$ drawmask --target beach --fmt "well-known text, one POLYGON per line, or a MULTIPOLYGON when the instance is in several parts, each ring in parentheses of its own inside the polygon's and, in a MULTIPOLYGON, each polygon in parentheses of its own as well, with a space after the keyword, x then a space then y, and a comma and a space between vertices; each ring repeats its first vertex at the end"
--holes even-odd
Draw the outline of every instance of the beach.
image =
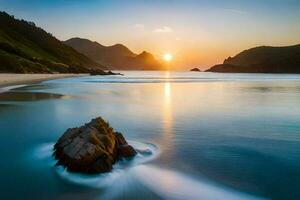
POLYGON ((84 76, 87 74, 0 74, 0 87, 4 87, 16 85, 29 84, 35 83, 47 80, 57 79, 71 77, 84 76))

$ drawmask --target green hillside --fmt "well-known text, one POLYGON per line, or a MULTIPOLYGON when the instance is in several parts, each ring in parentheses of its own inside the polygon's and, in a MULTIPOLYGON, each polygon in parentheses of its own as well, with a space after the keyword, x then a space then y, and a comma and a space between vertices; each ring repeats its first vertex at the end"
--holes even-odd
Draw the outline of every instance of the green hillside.
POLYGON ((42 29, 38 27, 32 22, 28 22, 24 20, 18 20, 4 12, 0 12, 0 72, 25 73, 53 73, 57 72, 62 73, 71 73, 88 72, 92 69, 100 69, 102 66, 70 47, 66 45, 42 29))
POLYGON ((216 65, 206 71, 217 72, 231 72, 254 73, 300 73, 300 45, 293 45, 295 46, 276 47, 262 46, 253 48, 243 51, 235 56, 234 57, 230 57, 225 60, 223 64, 216 65))

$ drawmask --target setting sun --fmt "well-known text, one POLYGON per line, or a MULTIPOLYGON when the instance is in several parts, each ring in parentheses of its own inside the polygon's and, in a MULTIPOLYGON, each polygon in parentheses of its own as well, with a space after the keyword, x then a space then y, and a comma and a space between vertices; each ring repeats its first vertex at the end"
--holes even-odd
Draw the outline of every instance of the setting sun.
POLYGON ((163 56, 163 59, 168 62, 169 62, 173 59, 173 55, 169 53, 165 53, 163 56))

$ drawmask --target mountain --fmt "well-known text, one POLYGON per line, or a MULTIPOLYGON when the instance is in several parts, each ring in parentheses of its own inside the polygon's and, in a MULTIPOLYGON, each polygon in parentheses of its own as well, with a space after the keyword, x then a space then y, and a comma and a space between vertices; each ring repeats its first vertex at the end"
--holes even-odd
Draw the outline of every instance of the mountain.
POLYGON ((158 70, 163 69, 162 64, 151 54, 145 51, 138 55, 129 50, 127 47, 121 44, 117 44, 112 46, 104 46, 96 42, 93 42, 87 39, 77 38, 72 38, 64 42, 68 45, 75 49, 79 52, 94 60, 100 64, 106 66, 110 69, 127 70, 158 70))
POLYGON ((101 68, 102 66, 74 49, 66 45, 42 29, 38 27, 32 22, 28 22, 24 20, 19 20, 4 12, 0 12, 0 72, 27 73, 51 73, 55 72, 64 73, 75 72, 73 73, 82 72, 89 72, 90 69, 102 71, 101 68))
POLYGON ((295 46, 278 47, 274 47, 264 46, 252 48, 244 51, 233 57, 230 57, 224 60, 223 64, 215 65, 206 71, 215 72, 250 73, 300 73, 300 45, 293 45, 295 46))

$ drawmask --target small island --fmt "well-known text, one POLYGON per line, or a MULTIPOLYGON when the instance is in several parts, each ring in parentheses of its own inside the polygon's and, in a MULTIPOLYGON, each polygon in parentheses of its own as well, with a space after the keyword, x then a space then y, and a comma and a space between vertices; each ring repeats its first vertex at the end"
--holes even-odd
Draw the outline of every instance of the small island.
POLYGON ((115 132, 109 124, 100 117, 93 119, 88 123, 78 128, 69 128, 59 139, 54 148, 54 156, 58 161, 56 165, 65 167, 68 171, 86 173, 91 174, 109 172, 113 169, 113 164, 119 160, 125 158, 133 158, 137 153, 133 147, 129 145, 121 133, 115 132))
POLYGON ((193 68, 189 71, 196 72, 200 72, 202 71, 198 68, 193 68))
POLYGON ((125 74, 119 73, 117 73, 113 72, 110 70, 106 72, 101 70, 91 70, 90 74, 91 76, 104 75, 119 75, 123 76, 125 74))

